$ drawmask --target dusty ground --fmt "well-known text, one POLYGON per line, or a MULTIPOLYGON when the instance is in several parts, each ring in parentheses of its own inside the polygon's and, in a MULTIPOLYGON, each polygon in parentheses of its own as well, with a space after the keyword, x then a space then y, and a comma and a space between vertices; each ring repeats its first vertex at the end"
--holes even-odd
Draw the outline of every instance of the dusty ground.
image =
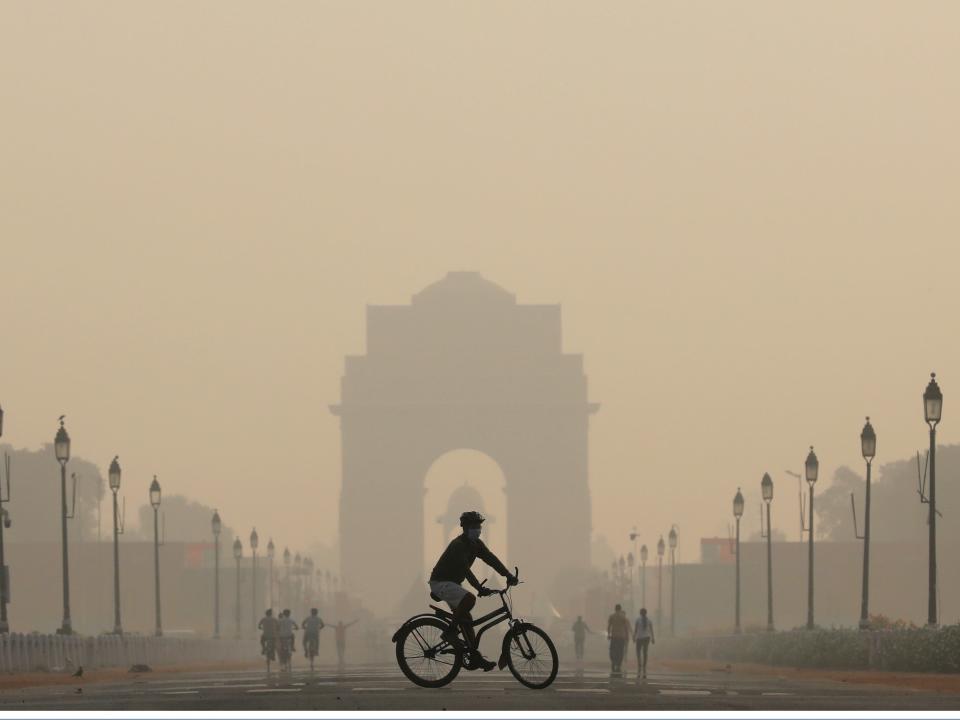
POLYGON ((686 672, 740 673, 754 675, 766 675, 786 679, 828 680, 842 683, 869 684, 945 693, 960 693, 960 675, 954 674, 915 673, 874 671, 850 671, 804 668, 794 668, 747 663, 738 663, 728 664, 711 661, 689 660, 665 660, 658 663, 664 668, 686 672))

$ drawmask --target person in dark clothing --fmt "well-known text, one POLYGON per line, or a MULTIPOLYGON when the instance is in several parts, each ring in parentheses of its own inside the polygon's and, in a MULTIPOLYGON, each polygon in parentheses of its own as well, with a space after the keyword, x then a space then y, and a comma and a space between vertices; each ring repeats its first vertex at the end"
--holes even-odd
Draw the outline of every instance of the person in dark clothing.
POLYGON ((462 584, 466 579, 481 597, 491 592, 482 587, 470 568, 476 558, 480 559, 506 578, 508 586, 517 584, 518 580, 488 548, 480 539, 481 529, 484 519, 478 512, 470 511, 461 515, 460 522, 463 532, 451 541, 435 565, 429 579, 429 587, 433 596, 448 603, 453 612, 453 622, 450 629, 442 635, 449 642, 458 642, 456 635, 458 625, 469 645, 470 657, 469 669, 481 668, 486 672, 496 667, 496 663, 483 658, 478 648, 471 613, 476 601, 476 596, 465 589, 462 584))

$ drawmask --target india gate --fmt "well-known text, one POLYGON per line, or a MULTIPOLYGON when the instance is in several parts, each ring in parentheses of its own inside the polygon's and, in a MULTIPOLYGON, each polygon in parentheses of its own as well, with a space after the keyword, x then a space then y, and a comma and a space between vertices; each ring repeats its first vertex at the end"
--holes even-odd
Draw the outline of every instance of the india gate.
POLYGON ((452 272, 413 296, 410 305, 366 307, 366 354, 346 356, 340 403, 330 409, 340 420, 342 448, 342 481, 339 516, 341 573, 349 588, 375 612, 393 614, 404 596, 421 591, 424 604, 428 598, 423 570, 425 477, 434 460, 452 450, 476 450, 492 458, 503 472, 506 509, 507 549, 492 547, 511 568, 518 564, 522 578, 541 601, 549 601, 551 590, 566 574, 589 567, 591 507, 588 479, 588 422, 599 405, 589 402, 581 354, 563 353, 560 304, 518 304, 514 295, 474 272, 452 272))

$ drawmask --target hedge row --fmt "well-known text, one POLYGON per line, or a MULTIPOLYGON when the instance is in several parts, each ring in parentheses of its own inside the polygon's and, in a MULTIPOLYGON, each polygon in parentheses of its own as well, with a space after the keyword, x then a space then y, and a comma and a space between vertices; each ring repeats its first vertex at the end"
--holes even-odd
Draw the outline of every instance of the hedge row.
POLYGON ((670 640, 661 646, 662 654, 670 657, 735 662, 750 662, 784 666, 844 669, 877 669, 901 671, 960 673, 960 624, 935 629, 917 628, 866 632, 852 629, 822 629, 736 635, 730 636, 681 638, 670 640))

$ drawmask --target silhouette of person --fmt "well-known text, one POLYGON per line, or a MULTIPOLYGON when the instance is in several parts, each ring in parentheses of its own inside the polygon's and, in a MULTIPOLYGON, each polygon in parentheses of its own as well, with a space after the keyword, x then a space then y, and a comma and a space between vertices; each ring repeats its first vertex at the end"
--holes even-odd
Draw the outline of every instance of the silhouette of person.
POLYGON ((345 662, 346 629, 358 622, 355 620, 345 624, 341 620, 334 626, 335 642, 338 659, 338 664, 342 666, 345 662))
POLYGON ((637 673, 639 678, 646 678, 646 673, 649 645, 655 644, 655 640, 652 621, 647 617, 647 612, 646 608, 641 608, 634 629, 634 636, 636 647, 638 668, 637 673))
POLYGON ((614 613, 609 616, 607 631, 610 644, 609 652, 611 663, 611 675, 617 676, 622 674, 622 664, 625 654, 627 641, 631 633, 630 622, 620 604, 616 604, 614 613))
POLYGON ((574 635, 575 655, 577 660, 582 660, 584 655, 585 635, 593 632, 583 620, 581 616, 577 616, 577 619, 573 625, 572 630, 574 635))
POLYGON ((483 516, 474 510, 462 513, 459 520, 463 532, 450 542, 433 569, 428 582, 432 596, 447 603, 453 611, 453 620, 449 629, 441 635, 446 642, 457 643, 457 626, 461 630, 469 645, 470 657, 467 668, 488 671, 496 667, 496 663, 483 658, 478 650, 471 612, 477 597, 461 586, 465 578, 481 596, 491 591, 483 588, 470 569, 474 561, 478 557, 507 579, 507 585, 516 585, 518 580, 480 539, 483 516))

